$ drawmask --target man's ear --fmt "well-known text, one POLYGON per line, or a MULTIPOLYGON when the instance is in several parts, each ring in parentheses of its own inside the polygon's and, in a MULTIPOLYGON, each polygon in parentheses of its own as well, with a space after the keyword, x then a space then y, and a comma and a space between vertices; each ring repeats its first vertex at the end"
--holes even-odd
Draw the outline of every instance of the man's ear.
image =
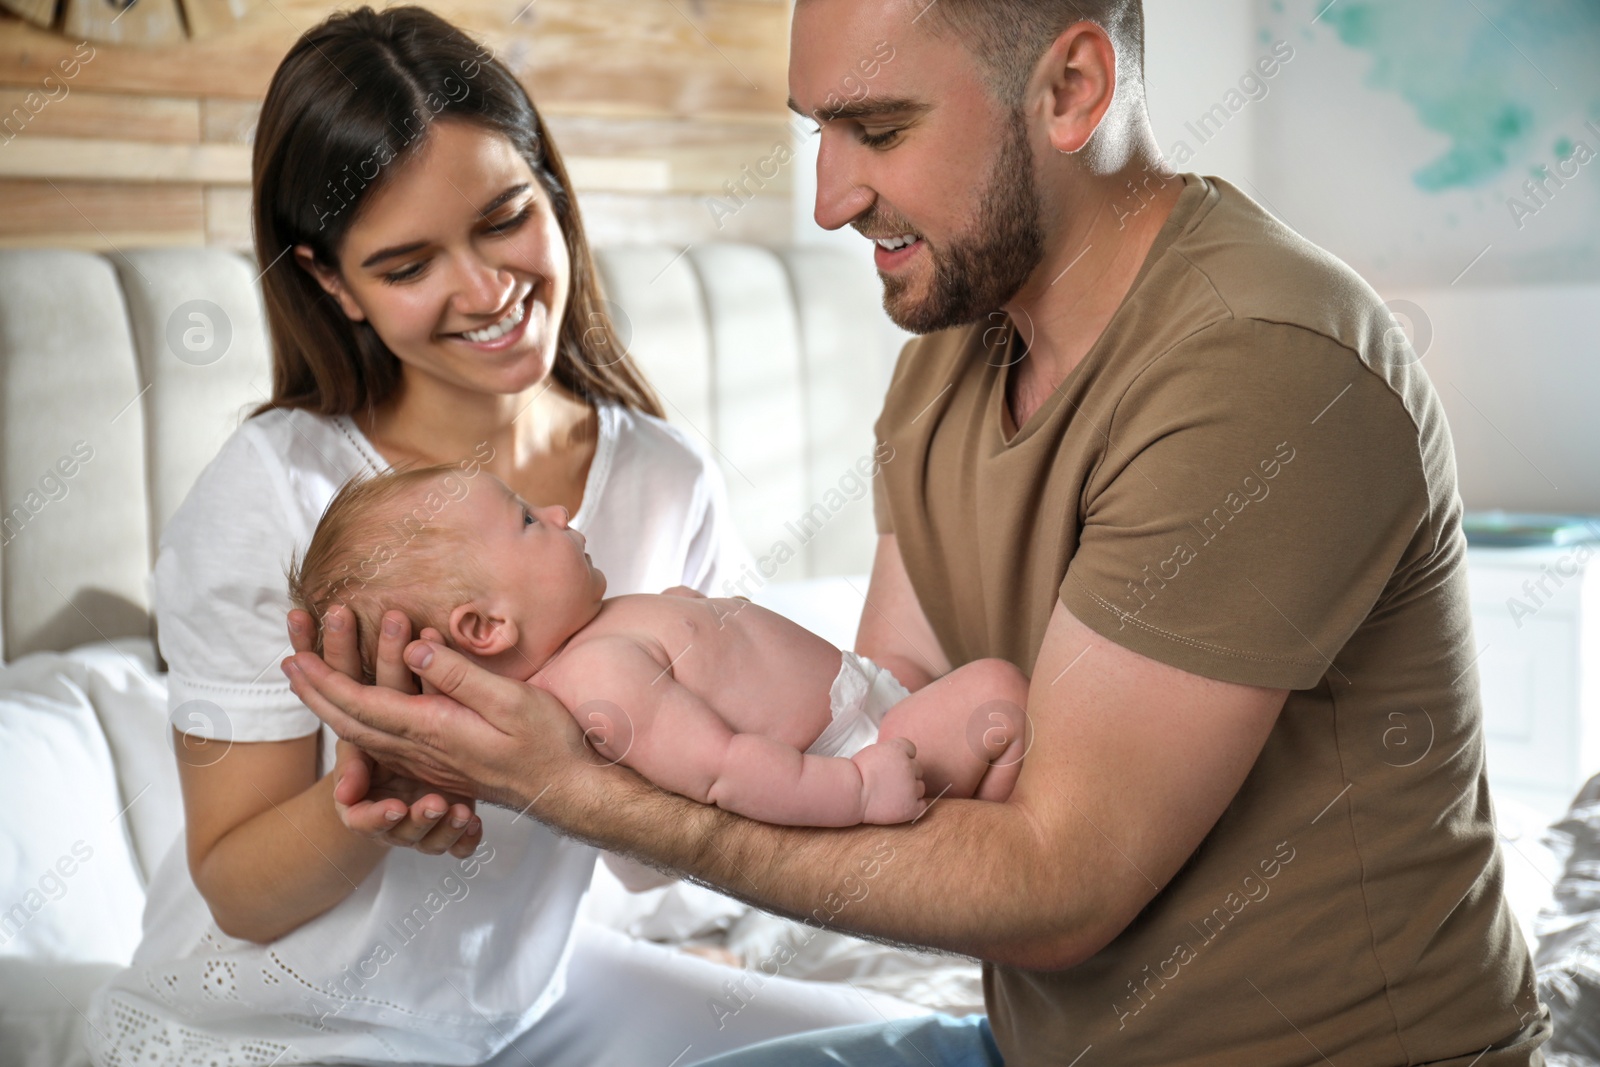
POLYGON ((1051 142, 1059 152, 1076 153, 1087 144, 1101 123, 1114 98, 1118 74, 1115 47, 1103 29, 1092 22, 1079 22, 1065 29, 1044 56, 1035 78, 1042 77, 1049 97, 1046 114, 1051 142))
POLYGON ((365 314, 349 293, 339 272, 317 262, 313 253, 308 245, 301 244, 294 246, 295 258, 301 268, 307 271, 329 295, 333 296, 339 303, 346 316, 353 321, 365 321, 365 314))
POLYGON ((476 605, 470 603, 460 605, 452 610, 449 621, 449 640, 462 650, 473 655, 487 658, 495 656, 514 647, 520 637, 515 622, 489 614, 476 605))

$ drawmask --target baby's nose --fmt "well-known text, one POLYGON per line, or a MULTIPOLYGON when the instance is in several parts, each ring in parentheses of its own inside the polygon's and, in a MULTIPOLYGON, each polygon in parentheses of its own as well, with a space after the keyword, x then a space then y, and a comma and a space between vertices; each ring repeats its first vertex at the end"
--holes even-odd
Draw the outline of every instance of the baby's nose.
POLYGON ((564 506, 560 505, 553 505, 546 509, 550 514, 550 520, 560 528, 566 528, 569 522, 570 514, 564 506))

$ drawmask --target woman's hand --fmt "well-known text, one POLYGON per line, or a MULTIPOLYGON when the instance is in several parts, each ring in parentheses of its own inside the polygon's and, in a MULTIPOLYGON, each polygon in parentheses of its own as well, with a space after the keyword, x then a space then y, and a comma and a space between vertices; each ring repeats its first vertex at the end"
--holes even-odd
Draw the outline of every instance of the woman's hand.
POLYGON ((379 765, 357 747, 342 740, 337 743, 338 758, 334 796, 335 808, 342 822, 351 831, 391 845, 410 847, 429 855, 448 853, 462 859, 476 850, 482 839, 482 820, 475 815, 473 799, 438 793, 422 782, 379 765))
MULTIPOLYGON (((444 646, 436 631, 407 645, 400 635, 386 632, 380 640, 377 669, 378 685, 364 685, 315 654, 310 639, 294 637, 295 654, 281 663, 297 696, 341 737, 403 774, 462 796, 471 796, 520 810, 529 809, 547 787, 604 762, 588 748, 574 716, 553 696, 537 686, 498 676, 444 646), (395 683, 416 672, 423 692, 395 683)), ((335 656, 332 632, 325 651, 335 656)))
MULTIPOLYGON (((379 765, 357 747, 342 740, 337 744, 334 802, 341 821, 350 831, 391 845, 414 848, 428 855, 449 853, 461 859, 475 851, 482 839, 482 822, 475 814, 471 797, 441 795, 418 780, 379 765)), ((385 614, 377 670, 380 683, 409 694, 418 692, 418 680, 400 665, 400 651, 410 639, 410 621, 399 611, 385 614)), ((329 610, 323 647, 330 660, 353 679, 359 672, 356 625, 348 610, 341 605, 329 610)), ((289 616, 290 641, 297 651, 310 652, 314 644, 312 619, 297 608, 289 616)), ((428 628, 423 633, 438 641, 438 632, 428 628)))

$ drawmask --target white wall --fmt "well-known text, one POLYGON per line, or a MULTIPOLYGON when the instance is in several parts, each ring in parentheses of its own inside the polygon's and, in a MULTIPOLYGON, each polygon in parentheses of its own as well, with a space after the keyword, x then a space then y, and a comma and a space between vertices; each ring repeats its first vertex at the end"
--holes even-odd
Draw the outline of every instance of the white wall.
MULTIPOLYGON (((816 172, 819 138, 814 136, 804 137, 797 133, 796 157, 793 164, 794 243, 805 245, 826 245, 839 248, 856 257, 873 271, 873 244, 849 225, 834 231, 825 230, 816 223, 814 215, 817 186, 816 172)), ((879 369, 882 388, 886 390, 894 364, 893 359, 912 335, 900 329, 884 313, 876 324, 884 339, 883 350, 888 356, 879 369)), ((809 123, 794 123, 797 128, 809 123)), ((878 296, 881 302, 881 287, 878 296)))
POLYGON ((1455 445, 1461 495, 1468 509, 1600 513, 1600 286, 1548 286, 1450 287, 1383 294, 1391 299, 1406 299, 1420 308, 1431 334, 1422 362, 1444 406, 1455 445))
POLYGON ((1239 89, 1239 81, 1271 47, 1258 41, 1252 0, 1145 0, 1146 34, 1145 64, 1148 110, 1159 147, 1180 170, 1219 176, 1250 192, 1255 182, 1256 125, 1260 108, 1270 100, 1274 81, 1293 75, 1292 63, 1266 82, 1266 97, 1252 102, 1244 92, 1233 98, 1245 101, 1224 125, 1204 142, 1190 129, 1201 115, 1239 89), (1193 156, 1179 165, 1175 148, 1185 144, 1193 156))

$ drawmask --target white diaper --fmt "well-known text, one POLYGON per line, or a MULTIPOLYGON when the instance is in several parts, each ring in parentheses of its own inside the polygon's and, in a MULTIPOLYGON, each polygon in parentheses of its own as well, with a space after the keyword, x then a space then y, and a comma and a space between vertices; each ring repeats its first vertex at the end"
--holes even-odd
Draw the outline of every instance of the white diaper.
POLYGON ((843 649, 841 668, 832 684, 830 695, 832 718, 830 723, 806 751, 810 755, 848 758, 878 740, 879 728, 887 709, 911 694, 890 672, 867 658, 843 649))

